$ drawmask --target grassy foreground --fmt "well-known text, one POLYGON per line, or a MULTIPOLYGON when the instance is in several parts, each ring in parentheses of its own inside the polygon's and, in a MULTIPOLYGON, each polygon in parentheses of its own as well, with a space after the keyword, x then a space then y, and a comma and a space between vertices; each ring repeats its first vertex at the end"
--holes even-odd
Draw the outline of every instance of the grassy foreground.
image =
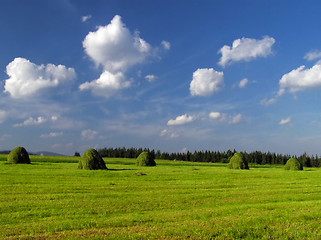
POLYGON ((77 170, 78 158, 70 157, 46 157, 30 156, 32 165, 11 165, 5 163, 6 156, 0 154, 0 239, 175 239, 317 239, 321 239, 321 169, 306 169, 302 171, 286 171, 281 167, 260 166, 256 167, 250 166, 250 170, 230 170, 223 164, 177 162, 156 160, 158 167, 136 167, 134 159, 105 159, 108 171, 77 170))

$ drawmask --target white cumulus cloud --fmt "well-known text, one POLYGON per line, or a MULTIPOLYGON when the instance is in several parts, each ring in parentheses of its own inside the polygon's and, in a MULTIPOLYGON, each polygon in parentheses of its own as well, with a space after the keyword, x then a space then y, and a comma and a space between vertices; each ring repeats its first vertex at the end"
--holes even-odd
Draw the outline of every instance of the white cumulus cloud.
POLYGON ((189 116, 186 114, 176 117, 176 119, 170 119, 167 124, 168 125, 170 126, 175 125, 181 125, 195 121, 195 116, 189 116))
POLYGON ((80 85, 79 88, 81 90, 92 90, 92 93, 96 95, 102 95, 106 97, 110 97, 114 92, 121 89, 130 87, 131 83, 131 82, 126 80, 124 75, 122 72, 118 72, 114 74, 106 70, 101 74, 99 78, 95 80, 90 82, 86 82, 80 85))
POLYGON ((206 69, 208 68, 205 68, 201 69, 197 69, 193 74, 193 78, 190 84, 190 92, 192 96, 208 96, 218 91, 223 87, 224 83, 223 76, 223 72, 220 72, 216 71, 212 68, 206 69))
POLYGON ((233 62, 240 61, 249 61, 258 57, 266 57, 272 53, 271 47, 275 43, 275 39, 267 36, 260 40, 248 38, 243 38, 234 40, 232 46, 225 45, 220 49, 218 53, 223 54, 218 64, 224 67, 226 65, 233 62))
POLYGON ((104 69, 113 72, 124 71, 129 68, 129 67, 142 62, 148 57, 152 55, 154 50, 149 43, 140 37, 138 31, 132 34, 122 21, 121 16, 116 15, 107 26, 99 26, 95 32, 88 33, 83 42, 83 46, 87 55, 94 61, 97 66, 102 65, 104 69))
POLYGON ((291 117, 289 117, 285 119, 280 119, 282 120, 278 123, 281 125, 289 124, 291 121, 291 117))
POLYGON ((321 65, 317 64, 312 67, 313 68, 307 69, 306 70, 304 65, 297 68, 286 74, 284 74, 279 82, 280 89, 278 95, 280 96, 284 93, 285 93, 287 88, 290 92, 295 92, 308 89, 316 88, 320 88, 321 86, 321 65))
POLYGON ((57 66, 53 64, 41 65, 37 65, 24 58, 15 58, 12 62, 8 64, 6 68, 6 72, 10 79, 5 80, 4 92, 9 93, 11 97, 16 98, 22 98, 29 97, 33 95, 41 92, 41 90, 56 87, 62 84, 72 81, 76 76, 74 68, 67 68, 61 64, 57 66))

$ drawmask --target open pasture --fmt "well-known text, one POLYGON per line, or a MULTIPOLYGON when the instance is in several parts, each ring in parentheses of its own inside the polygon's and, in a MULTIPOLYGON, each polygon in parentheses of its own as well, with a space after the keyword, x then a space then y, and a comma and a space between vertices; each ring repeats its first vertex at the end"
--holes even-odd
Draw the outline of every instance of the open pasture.
POLYGON ((321 239, 321 170, 316 168, 306 169, 302 171, 285 171, 283 166, 250 166, 250 170, 227 170, 227 164, 198 163, 156 160, 157 167, 140 167, 135 165, 135 159, 104 159, 109 170, 81 170, 77 168, 79 157, 50 157, 30 156, 31 164, 12 165, 6 163, 6 155, 0 155, 0 239, 7 239, 176 239, 321 239))

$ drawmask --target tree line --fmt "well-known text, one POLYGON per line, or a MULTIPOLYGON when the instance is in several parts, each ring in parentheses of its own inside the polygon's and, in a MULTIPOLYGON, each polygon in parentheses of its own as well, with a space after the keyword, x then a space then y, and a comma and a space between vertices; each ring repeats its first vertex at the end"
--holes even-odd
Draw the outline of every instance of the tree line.
MULTIPOLYGON (((98 149, 98 153, 103 157, 118 158, 137 158, 141 152, 149 152, 155 159, 174 160, 184 161, 199 162, 227 163, 228 163, 230 158, 233 156, 236 151, 234 150, 232 151, 230 150, 222 152, 218 151, 194 151, 193 153, 188 151, 185 153, 170 153, 152 150, 145 148, 106 148, 98 149)), ((254 163, 262 165, 268 164, 272 165, 275 164, 279 164, 284 165, 290 157, 294 157, 298 159, 305 167, 321 167, 321 158, 318 157, 318 155, 314 155, 310 156, 305 153, 299 156, 279 154, 268 152, 255 151, 250 153, 244 152, 240 152, 247 161, 249 163, 254 163)))

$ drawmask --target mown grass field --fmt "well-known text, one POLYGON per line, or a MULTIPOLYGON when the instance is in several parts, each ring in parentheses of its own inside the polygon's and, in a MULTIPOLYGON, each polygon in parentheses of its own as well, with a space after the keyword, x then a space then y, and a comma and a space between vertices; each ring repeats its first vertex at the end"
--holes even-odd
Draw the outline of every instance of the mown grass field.
POLYGON ((321 169, 304 169, 304 171, 285 171, 282 166, 250 166, 250 170, 228 170, 226 164, 196 163, 156 160, 158 167, 136 167, 134 159, 105 159, 108 171, 77 170, 78 157, 48 157, 30 156, 32 165, 12 165, 4 163, 7 157, 3 154, 0 158, 0 239, 169 239, 321 239, 321 169))

